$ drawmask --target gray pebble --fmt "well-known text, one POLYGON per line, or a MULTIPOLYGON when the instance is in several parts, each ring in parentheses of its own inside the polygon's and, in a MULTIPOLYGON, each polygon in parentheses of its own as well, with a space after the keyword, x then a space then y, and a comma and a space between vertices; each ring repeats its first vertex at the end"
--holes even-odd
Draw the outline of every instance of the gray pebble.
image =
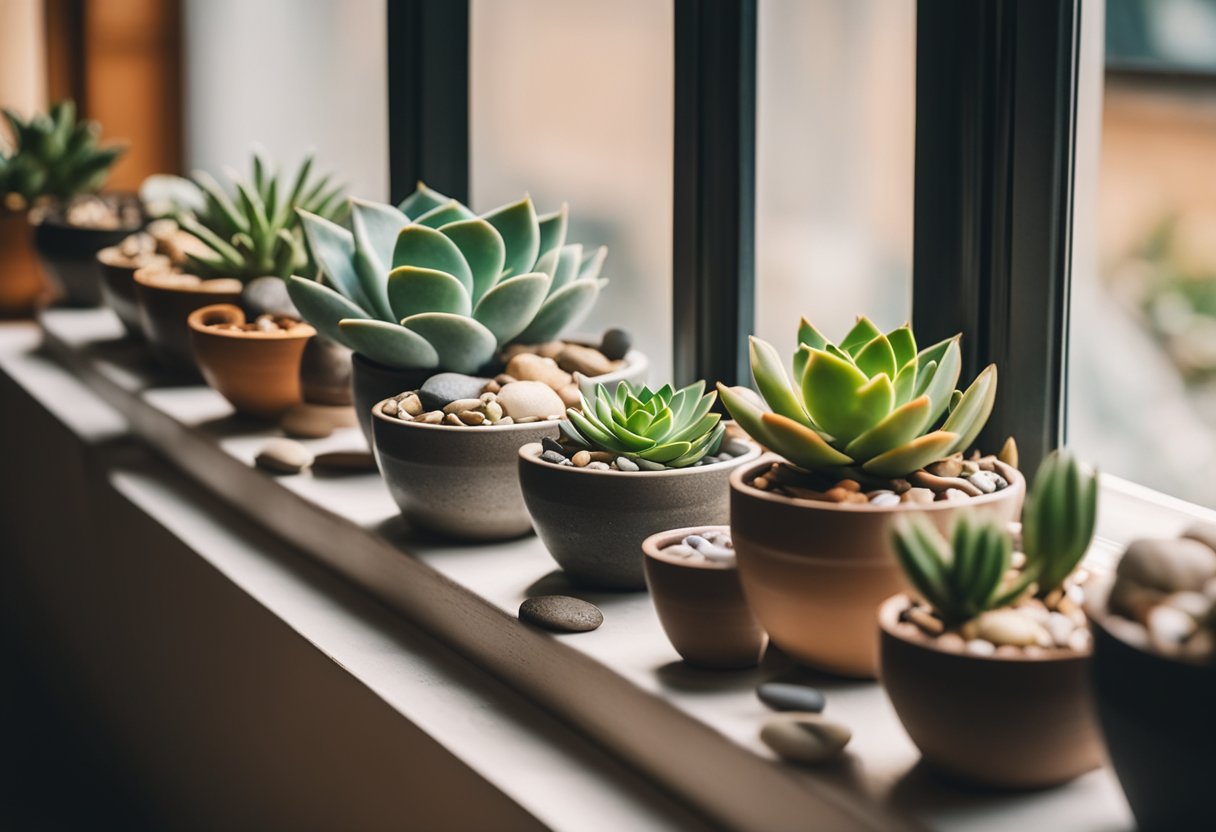
POLYGON ((767 682, 757 686, 757 697, 771 709, 778 711, 798 711, 818 713, 824 709, 826 702, 824 694, 816 688, 801 684, 782 682, 767 682))
POLYGON ((747 453, 751 450, 751 445, 742 439, 733 438, 724 442, 720 449, 720 453, 726 454, 733 457, 741 456, 747 453))
POLYGON ((479 399, 483 388, 489 379, 457 373, 447 372, 433 375, 425 381, 418 393, 425 410, 442 410, 447 404, 462 399, 479 399))
POLYGON ((638 465, 632 460, 623 456, 617 458, 615 461, 617 468, 622 471, 631 472, 636 472, 640 470, 638 465))
POLYGON ((571 464, 570 462, 563 454, 556 451, 546 450, 540 455, 542 460, 555 464, 571 464))
POLYGON ((620 360, 625 358, 632 346, 632 337, 627 331, 617 328, 607 330, 604 334, 599 350, 609 360, 620 360))
POLYGON ((527 598, 521 605, 518 612, 520 620, 542 628, 558 632, 585 632, 597 629, 603 622, 603 614, 595 605, 574 597, 555 595, 527 598))
POLYGON ((584 466, 588 469, 597 470, 610 470, 610 465, 607 463, 599 461, 593 461, 584 466))
POLYGON ((994 472, 985 471, 981 470, 971 475, 968 479, 972 484, 978 488, 984 493, 992 493, 998 489, 996 480, 997 476, 994 472))
POLYGON ((291 474, 298 473, 313 462, 313 456, 303 445, 293 440, 282 438, 274 438, 269 440, 256 457, 255 461, 258 466, 274 472, 291 474))
POLYGON ((639 458, 635 460, 635 462, 641 470, 652 471, 657 471, 666 470, 666 465, 639 458))

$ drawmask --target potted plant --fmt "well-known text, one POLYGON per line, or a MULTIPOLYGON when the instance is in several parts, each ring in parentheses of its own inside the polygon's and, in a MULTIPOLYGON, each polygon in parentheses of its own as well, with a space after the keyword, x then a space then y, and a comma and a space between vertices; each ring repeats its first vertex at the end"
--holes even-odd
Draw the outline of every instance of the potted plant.
MULTIPOLYGON (((172 213, 179 227, 197 241, 184 252, 186 262, 180 271, 144 268, 134 273, 136 295, 142 329, 156 358, 171 368, 190 370, 197 366, 188 316, 197 309, 222 303, 250 306, 250 289, 255 286, 278 286, 282 304, 287 302, 283 280, 295 272, 308 272, 312 267, 303 240, 295 208, 304 207, 328 216, 339 217, 344 209, 340 187, 330 187, 328 176, 313 181, 311 157, 305 160, 290 178, 282 177, 254 153, 252 178, 249 182, 233 176, 231 192, 203 171, 194 174, 193 199, 177 202, 172 213)), ((251 335, 251 361, 270 341, 251 335)), ((213 377, 240 367, 227 363, 210 367, 208 373, 213 377)), ((268 311, 262 308, 248 309, 257 315, 268 311)), ((209 361, 209 354, 197 355, 198 361, 209 361)))
POLYGON ((656 391, 620 382, 612 394, 600 383, 591 397, 582 396, 581 408, 569 408, 561 425, 564 443, 527 445, 519 450, 519 476, 525 502, 538 533, 548 550, 573 582, 593 588, 624 590, 645 589, 641 543, 649 536, 668 527, 723 524, 729 517, 727 480, 734 469, 759 457, 759 448, 746 440, 723 441, 725 429, 720 414, 710 412, 718 395, 704 392, 704 381, 674 391, 669 385, 656 391))
POLYGON ((763 657, 768 639, 746 603, 739 580, 729 528, 725 526, 701 526, 660 532, 646 538, 642 544, 646 582, 664 630, 675 649, 687 663, 704 668, 727 670, 755 667, 763 657))
POLYGON ((422 388, 430 377, 444 372, 462 376, 444 381, 465 391, 506 370, 523 345, 543 344, 554 352, 531 351, 527 375, 509 376, 515 380, 543 381, 574 401, 573 369, 606 380, 643 377, 646 367, 645 357, 634 351, 613 361, 597 353, 600 362, 559 365, 567 345, 553 342, 561 332, 586 317, 605 282, 599 276, 607 251, 603 248, 585 254, 582 245, 566 243, 567 209, 538 217, 529 197, 478 217, 467 207, 420 184, 417 190, 397 207, 351 199, 351 231, 307 211, 301 211, 306 237, 326 282, 294 276, 288 283, 292 299, 316 330, 353 350, 354 401, 370 443, 373 404, 390 396, 422 388))
MULTIPOLYGON (((100 129, 95 121, 77 121, 75 103, 65 100, 53 106, 48 114, 39 114, 28 120, 7 109, 3 111, 15 143, 15 152, 3 162, 5 185, 5 247, 14 246, 27 233, 20 228, 22 212, 27 210, 34 225, 34 244, 45 273, 53 281, 65 302, 78 305, 95 305, 100 301, 99 276, 94 256, 102 248, 113 245, 143 225, 142 207, 133 195, 96 195, 124 148, 119 146, 97 147, 100 129)), ((20 292, 36 294, 32 280, 18 276, 25 288, 20 292)))
POLYGON ((957 779, 1000 788, 1041 788, 1067 781, 1102 764, 1102 750, 1087 688, 1090 636, 1078 600, 1083 585, 1075 572, 1092 539, 1096 515, 1097 477, 1065 452, 1051 454, 1040 467, 1028 499, 1022 527, 1022 554, 1015 559, 1008 524, 965 511, 954 518, 948 539, 922 515, 905 516, 892 534, 897 557, 916 594, 900 594, 887 601, 880 610, 881 680, 903 725, 932 768, 957 779))
POLYGON ((1216 525, 1200 524, 1187 529, 1178 540, 1138 540, 1129 545, 1119 564, 1107 597, 1095 592, 1087 599, 1094 635, 1092 679, 1098 714, 1110 758, 1140 828, 1147 830, 1201 828, 1212 814, 1207 788, 1216 776, 1213 745, 1216 740, 1216 717, 1212 708, 1216 692, 1216 525))
POLYGON ((905 586, 891 549, 891 530, 896 518, 911 512, 923 513, 944 530, 961 507, 972 507, 1003 523, 1016 519, 1025 489, 1012 443, 1007 443, 1003 457, 962 458, 989 417, 996 391, 996 367, 985 368, 964 393, 955 389, 962 363, 957 336, 920 350, 908 325, 885 334, 862 316, 838 346, 829 341, 804 319, 799 330, 800 346, 793 359, 794 386, 772 346, 757 338, 750 339, 752 373, 767 411, 749 391, 718 385, 724 404, 745 432, 783 457, 736 469, 731 479, 731 526, 745 593, 755 614, 775 644, 799 660, 842 675, 873 678, 879 659, 872 618, 879 603, 905 586))

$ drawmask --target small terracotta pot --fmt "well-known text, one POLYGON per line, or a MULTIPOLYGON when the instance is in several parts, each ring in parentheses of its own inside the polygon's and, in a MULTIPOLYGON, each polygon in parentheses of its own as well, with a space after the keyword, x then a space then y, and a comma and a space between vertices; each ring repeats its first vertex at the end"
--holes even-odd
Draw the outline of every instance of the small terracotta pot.
POLYGON ((729 513, 729 479, 731 472, 759 457, 758 445, 740 457, 708 465, 658 471, 625 472, 552 465, 539 459, 542 449, 539 444, 519 448, 519 475, 525 501, 541 540, 572 582, 591 588, 618 590, 642 590, 646 585, 640 548, 646 537, 673 526, 706 526, 726 523, 729 513))
POLYGON ((373 447, 379 468, 404 517, 414 526, 449 537, 473 540, 505 540, 531 533, 532 523, 522 497, 516 467, 516 454, 521 445, 559 436, 558 421, 496 426, 463 427, 407 422, 381 414, 379 401, 372 407, 373 447))
POLYGON ((243 325, 247 319, 241 307, 229 304, 218 304, 197 309, 188 316, 196 359, 207 383, 222 395, 242 414, 269 419, 276 418, 289 408, 302 402, 300 379, 300 363, 307 342, 316 332, 310 325, 301 324, 290 330, 278 330, 270 332, 224 330, 216 327, 220 324, 243 325))
POLYGON ((730 524, 744 592, 754 613, 774 643, 797 660, 843 676, 874 679, 878 670, 878 644, 873 625, 875 611, 886 598, 908 587, 894 556, 891 542, 896 518, 911 511, 921 513, 946 532, 960 508, 975 511, 1007 524, 1019 517, 1026 484, 1020 474, 1003 490, 964 501, 877 507, 867 504, 843 504, 792 498, 758 490, 749 483, 756 473, 781 459, 771 454, 755 465, 736 469, 731 478, 730 524))
POLYGON ((1212 797, 1207 791, 1216 780, 1216 667, 1180 661, 1130 645, 1111 633, 1104 625, 1105 612, 1092 611, 1090 620, 1094 639, 1092 681, 1096 707, 1110 759, 1139 827, 1145 830, 1201 829, 1212 824, 1212 797))
POLYGON ((197 372, 191 330, 187 322, 190 313, 202 307, 221 303, 238 304, 242 293, 235 285, 229 290, 175 287, 158 284, 157 278, 164 270, 146 268, 135 271, 136 296, 141 329, 155 358, 166 367, 181 371, 197 372))
MULTIPOLYGON (((104 229, 72 226, 55 213, 50 213, 34 226, 34 242, 43 268, 47 276, 59 289, 62 303, 77 306, 96 306, 102 302, 101 283, 101 269, 96 256, 99 251, 118 244, 129 235, 138 231, 141 225, 104 229)), ((131 195, 115 195, 111 199, 120 202, 127 202, 137 199, 131 195)))
POLYGON ((930 640, 911 640, 896 632, 900 613, 911 605, 908 596, 901 594, 887 600, 879 611, 882 683, 903 726, 929 765, 951 777, 984 786, 1008 789, 1036 789, 1062 784, 1103 764, 1102 747, 1088 691, 1089 654, 1052 653, 1042 657, 985 657, 936 649, 930 640))
POLYGON ((693 562, 664 555, 662 549, 681 542, 687 535, 730 531, 728 526, 700 526, 661 532, 650 536, 642 542, 645 577, 661 623, 674 648, 688 664, 714 669, 742 669, 756 666, 763 657, 769 639, 746 605, 735 564, 706 561, 693 562))
POLYGON ((120 246, 110 246, 99 251, 96 256, 99 264, 101 277, 100 290, 103 302, 115 312, 130 337, 143 338, 143 331, 140 323, 134 276, 135 272, 141 268, 164 271, 169 270, 171 264, 167 256, 155 254, 145 254, 137 267, 130 264, 131 258, 123 255, 120 246))
POLYGON ((23 212, 9 212, 0 207, 0 318, 29 315, 48 289, 43 279, 32 242, 33 233, 27 215, 23 212))

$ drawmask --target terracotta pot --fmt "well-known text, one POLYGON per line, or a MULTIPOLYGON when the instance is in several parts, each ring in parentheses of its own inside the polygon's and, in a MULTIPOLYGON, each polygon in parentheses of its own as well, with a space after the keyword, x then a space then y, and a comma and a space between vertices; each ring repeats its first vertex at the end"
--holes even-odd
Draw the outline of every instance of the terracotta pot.
MULTIPOLYGON (((101 285, 101 270, 96 254, 104 248, 117 245, 126 237, 139 230, 140 225, 115 228, 90 228, 70 225, 53 211, 34 226, 34 242, 43 268, 47 276, 59 289, 62 303, 77 306, 96 306, 102 302, 101 285)), ((114 196, 119 203, 134 200, 133 195, 114 196)))
POLYGON ((143 338, 143 331, 140 323, 136 292, 134 274, 139 268, 166 271, 170 268, 170 259, 164 255, 147 254, 142 257, 138 266, 131 265, 131 258, 123 255, 119 246, 110 246, 99 251, 96 256, 99 264, 101 277, 100 290, 104 303, 115 312, 130 337, 143 338))
POLYGON ((1216 780, 1216 708, 1216 667, 1180 661, 1127 644, 1104 627, 1104 612, 1095 612, 1091 618, 1094 646, 1092 682, 1097 712, 1111 762, 1141 830, 1174 830, 1203 828, 1211 824, 1212 798, 1207 791, 1216 780))
POLYGON ((235 286, 222 290, 193 287, 176 287, 160 284, 156 278, 164 272, 158 269, 139 269, 134 275, 138 311, 141 329, 155 358, 166 367, 181 371, 197 371, 191 330, 187 322, 190 313, 205 306, 223 303, 238 304, 241 296, 241 290, 235 286))
POLYGON ((291 329, 268 332, 217 329, 216 324, 244 324, 247 316, 239 306, 219 303, 196 310, 188 316, 196 359, 207 383, 227 399, 239 413, 269 419, 276 418, 289 408, 302 402, 300 379, 300 365, 305 346, 316 331, 310 325, 301 324, 291 329))
POLYGON ((1019 474, 1006 489, 962 502, 944 502, 877 507, 866 504, 842 504, 786 497, 757 489, 749 484, 754 475, 781 458, 771 455, 755 465, 737 469, 732 476, 730 523, 744 592, 753 611, 772 641, 797 660, 846 677, 875 678, 878 670, 878 644, 873 625, 875 611, 886 598, 908 587, 890 545, 896 518, 908 512, 921 512, 945 532, 962 506, 1008 523, 1019 517, 1026 483, 1019 474))
POLYGON ((0 317, 28 316, 48 289, 43 279, 32 242, 32 231, 27 215, 22 212, 9 212, 0 207, 0 317))
POLYGON ((416 527, 454 538, 477 540, 504 540, 528 534, 533 527, 522 497, 516 467, 516 457, 519 446, 559 434, 558 422, 552 421, 498 426, 464 427, 407 422, 381 414, 379 401, 372 409, 373 447, 379 468, 404 517, 416 527))
POLYGON ((938 650, 930 640, 908 640, 896 631, 900 613, 910 605, 910 598, 902 594, 886 600, 879 612, 882 682, 901 722, 929 765, 948 776, 978 785, 1008 789, 1035 789, 1061 784, 1102 765, 1102 747, 1088 691, 1089 654, 1054 652, 1041 657, 987 657, 938 650))
POLYGON ((668 528, 725 524, 729 514, 729 479, 731 472, 759 457, 759 447, 753 444, 751 451, 739 457, 710 465, 658 471, 625 472, 552 465, 540 460, 541 445, 530 445, 519 449, 519 475, 525 501, 541 540, 572 582, 592 588, 619 590, 640 590, 646 587, 641 546, 646 537, 668 528))
POLYGON ((714 669, 741 669, 757 666, 764 654, 769 639, 746 605, 735 564, 706 561, 692 562, 662 554, 664 548, 679 543, 689 535, 710 532, 730 532, 727 526, 699 526, 662 532, 649 536, 642 544, 645 579, 661 623, 674 648, 688 664, 714 669))

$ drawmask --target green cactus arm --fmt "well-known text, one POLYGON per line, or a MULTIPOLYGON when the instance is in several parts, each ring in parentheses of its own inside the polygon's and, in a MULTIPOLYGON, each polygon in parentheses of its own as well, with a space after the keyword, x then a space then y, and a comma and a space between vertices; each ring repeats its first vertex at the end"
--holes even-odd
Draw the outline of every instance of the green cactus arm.
POLYGON ((941 429, 959 434, 958 442, 949 453, 966 452, 984 427, 993 409, 997 386, 997 372, 995 364, 990 364, 977 377, 953 407, 941 429))
POLYGON ((383 321, 367 319, 346 319, 339 322, 344 342, 357 352, 364 356, 387 366, 399 369, 428 369, 438 367, 440 363, 440 353, 428 339, 409 329, 383 321))
POLYGON ((547 274, 536 272, 508 278, 490 289, 475 306, 473 316, 494 333, 500 347, 514 339, 536 315, 545 301, 550 279, 547 274))
POLYGON ((776 350, 767 342, 752 335, 749 340, 750 363, 752 372, 758 391, 772 410, 811 428, 813 424, 794 391, 786 374, 776 350))
POLYGON ((919 437, 904 445, 874 457, 863 463, 863 470, 876 476, 891 478, 903 477, 943 457, 945 453, 957 440, 957 434, 940 430, 919 437))
POLYGON ((539 222, 530 196, 519 201, 503 206, 484 215, 484 219, 496 228, 503 238, 506 250, 506 258, 504 268, 504 276, 531 272, 539 254, 540 242, 539 222))
POLYGON ((840 468, 852 464, 855 460, 830 446, 818 432, 780 414, 768 412, 760 414, 760 421, 763 426, 763 433, 771 441, 764 443, 798 467, 808 470, 840 468))
POLYGON ((894 349, 885 335, 880 334, 859 349, 856 355, 855 364, 863 373, 872 378, 885 373, 892 381, 896 376, 897 367, 894 349))
POLYGON ((930 413, 930 401, 928 396, 922 396, 894 409, 876 425, 855 438, 844 447, 844 453, 856 460, 865 461, 906 444, 921 435, 928 426, 930 413))
POLYGON ((428 340, 438 353, 440 366, 455 372, 466 373, 476 373, 493 358, 497 347, 496 339, 490 330, 472 318, 460 315, 438 312, 429 312, 411 316, 402 320, 401 325, 428 340))
POLYGON ((477 217, 446 224, 439 228, 439 232, 448 237, 458 248, 467 262, 472 275, 473 287, 472 297, 476 305, 499 281, 504 269, 506 250, 502 237, 494 226, 482 219, 477 217))
POLYGON ((857 319, 855 324, 841 341, 838 347, 854 357, 860 349, 882 333, 867 316, 861 315, 857 319))

